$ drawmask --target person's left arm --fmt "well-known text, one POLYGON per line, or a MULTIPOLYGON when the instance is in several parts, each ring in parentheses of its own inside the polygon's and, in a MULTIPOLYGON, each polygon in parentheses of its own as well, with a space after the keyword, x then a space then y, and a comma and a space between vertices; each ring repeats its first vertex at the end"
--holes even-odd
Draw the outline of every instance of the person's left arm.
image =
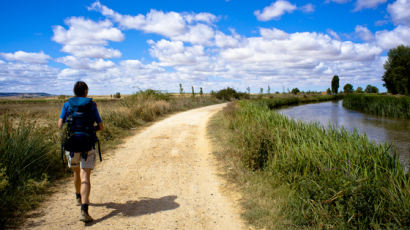
POLYGON ((94 103, 94 117, 97 124, 96 128, 95 126, 96 131, 100 131, 104 129, 104 128, 101 117, 100 116, 99 111, 98 111, 96 103, 94 103))

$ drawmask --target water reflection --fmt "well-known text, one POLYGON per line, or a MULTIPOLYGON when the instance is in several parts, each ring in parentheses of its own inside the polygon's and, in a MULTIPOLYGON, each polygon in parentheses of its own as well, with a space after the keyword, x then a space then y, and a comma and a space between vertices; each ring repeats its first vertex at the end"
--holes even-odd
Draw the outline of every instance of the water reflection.
POLYGON ((343 126, 345 129, 350 130, 357 129, 358 133, 366 134, 371 139, 379 143, 387 142, 392 144, 398 151, 400 155, 400 160, 408 169, 410 161, 410 120, 382 118, 346 109, 342 106, 342 101, 336 102, 328 102, 289 107, 277 110, 280 113, 295 119, 310 122, 317 122, 327 127, 330 123, 338 127, 343 126))

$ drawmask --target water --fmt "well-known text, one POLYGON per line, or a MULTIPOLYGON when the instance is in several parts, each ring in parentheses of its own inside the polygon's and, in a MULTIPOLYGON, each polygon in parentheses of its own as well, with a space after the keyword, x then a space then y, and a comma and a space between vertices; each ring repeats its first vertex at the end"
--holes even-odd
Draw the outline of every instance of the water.
POLYGON ((280 113, 297 120, 301 120, 307 122, 317 122, 327 127, 330 123, 338 127, 343 127, 348 130, 353 130, 355 127, 359 133, 363 134, 365 133, 370 139, 380 143, 388 142, 394 145, 400 155, 399 159, 408 170, 410 162, 410 120, 385 118, 378 117, 346 109, 342 106, 342 102, 341 100, 337 102, 328 102, 295 106, 287 107, 276 111, 280 113))

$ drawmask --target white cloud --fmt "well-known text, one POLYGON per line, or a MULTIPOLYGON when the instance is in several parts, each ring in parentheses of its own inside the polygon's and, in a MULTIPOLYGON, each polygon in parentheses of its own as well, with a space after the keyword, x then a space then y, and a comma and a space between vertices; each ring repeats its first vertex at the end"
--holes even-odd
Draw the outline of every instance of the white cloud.
POLYGON ((396 25, 398 24, 402 24, 408 26, 410 26, 410 15, 409 11, 410 9, 410 1, 408 0, 398 0, 393 3, 394 4, 389 4, 388 7, 388 11, 392 17, 393 21, 396 25))
POLYGON ((9 61, 19 61, 27 63, 38 64, 46 64, 51 57, 48 55, 44 54, 44 52, 34 53, 27 52, 21 51, 17 51, 13 53, 0 53, 0 56, 9 61))
POLYGON ((342 4, 352 1, 350 0, 326 0, 325 3, 335 2, 336 3, 342 4))
POLYGON ((151 46, 150 50, 150 54, 154 57, 159 59, 161 65, 166 66, 194 65, 198 64, 203 61, 207 61, 207 57, 204 54, 204 47, 199 45, 191 46, 188 47, 184 46, 183 42, 179 41, 170 41, 162 39, 161 41, 155 42, 151 40, 148 42, 151 46))
POLYGON ((340 36, 336 33, 338 32, 336 32, 331 29, 327 29, 327 31, 326 32, 332 36, 334 38, 338 40, 340 40, 340 36))
POLYGON ((184 16, 185 20, 189 23, 198 22, 204 22, 207 24, 213 24, 216 20, 217 22, 217 17, 214 15, 210 13, 206 13, 202 12, 204 13, 192 14, 185 14, 184 16))
POLYGON ((291 13, 292 12, 297 8, 296 5, 294 5, 287 1, 283 0, 277 0, 277 1, 266 7, 262 10, 262 13, 260 10, 256 10, 254 13, 258 20, 261 21, 268 21, 272 19, 278 19, 284 14, 287 12, 291 13))
POLYGON ((374 37, 371 31, 366 27, 364 27, 359 25, 355 27, 355 32, 357 35, 358 36, 364 41, 371 41, 375 38, 374 37))
POLYGON ((309 3, 310 4, 307 4, 299 8, 304 12, 307 13, 311 13, 315 11, 315 8, 313 4, 309 3))
POLYGON ((386 50, 393 48, 399 45, 410 45, 410 27, 401 25, 398 25, 394 30, 390 31, 385 30, 376 32, 375 36, 377 44, 381 47, 386 50))
POLYGON ((105 70, 108 68, 114 67, 115 65, 112 61, 108 61, 101 59, 97 59, 81 58, 73 56, 67 56, 56 59, 57 63, 58 62, 65 64, 65 65, 77 70, 99 70, 97 71, 105 70))
POLYGON ((91 46, 85 45, 81 46, 71 45, 64 45, 62 49, 64 52, 73 54, 77 57, 94 58, 103 58, 107 59, 108 58, 121 57, 121 53, 120 51, 115 49, 107 48, 100 46, 91 46))
POLYGON ((57 85, 55 80, 59 69, 48 66, 45 64, 36 64, 24 62, 8 62, 0 61, 0 91, 5 92, 50 92, 49 89, 57 85))
POLYGON ((234 47, 238 45, 240 41, 241 37, 239 35, 235 35, 231 36, 225 34, 219 31, 217 31, 215 35, 215 45, 218 47, 223 48, 230 47, 234 47))
POLYGON ((355 6, 354 11, 358 11, 365 8, 375 8, 380 4, 384 3, 388 0, 357 0, 355 6))
POLYGON ((215 15, 208 13, 189 13, 165 12, 152 9, 145 15, 139 14, 136 16, 122 15, 108 8, 97 1, 93 3, 89 9, 97 11, 106 16, 111 18, 121 26, 126 29, 132 29, 141 30, 147 33, 155 33, 177 40, 186 41, 194 43, 202 44, 207 42, 208 37, 213 35, 209 26, 205 24, 211 24, 218 19, 215 15), (203 32, 207 37, 203 38, 198 34, 203 32), (200 22, 206 23, 202 24, 200 22))
POLYGON ((112 23, 108 20, 96 22, 80 17, 72 17, 65 20, 65 23, 69 26, 68 30, 61 26, 54 26, 53 29, 54 35, 52 39, 58 43, 63 44, 63 48, 62 51, 67 52, 79 57, 106 58, 118 57, 121 56, 120 51, 103 47, 108 45, 108 41, 112 41, 119 42, 124 40, 124 34, 118 29, 113 27, 112 23))
POLYGON ((215 38, 214 37, 214 30, 210 27, 208 25, 200 24, 196 24, 198 25, 190 26, 187 32, 176 36, 171 37, 174 40, 188 42, 193 43, 191 44, 210 45, 211 43, 211 39, 215 38))

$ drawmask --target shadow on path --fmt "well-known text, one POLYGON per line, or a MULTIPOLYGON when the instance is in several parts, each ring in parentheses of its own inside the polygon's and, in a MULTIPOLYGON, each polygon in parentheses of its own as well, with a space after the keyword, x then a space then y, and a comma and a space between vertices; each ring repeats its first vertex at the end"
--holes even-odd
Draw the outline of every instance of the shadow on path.
POLYGON ((133 217, 150 214, 162 211, 172 210, 178 208, 180 205, 174 201, 178 197, 174 195, 169 195, 171 196, 167 196, 159 198, 148 198, 144 197, 139 199, 141 200, 128 201, 124 203, 112 203, 114 202, 99 204, 90 204, 90 206, 101 207, 105 207, 109 209, 113 209, 113 211, 106 215, 86 225, 89 226, 93 225, 120 214, 124 216, 133 217))

